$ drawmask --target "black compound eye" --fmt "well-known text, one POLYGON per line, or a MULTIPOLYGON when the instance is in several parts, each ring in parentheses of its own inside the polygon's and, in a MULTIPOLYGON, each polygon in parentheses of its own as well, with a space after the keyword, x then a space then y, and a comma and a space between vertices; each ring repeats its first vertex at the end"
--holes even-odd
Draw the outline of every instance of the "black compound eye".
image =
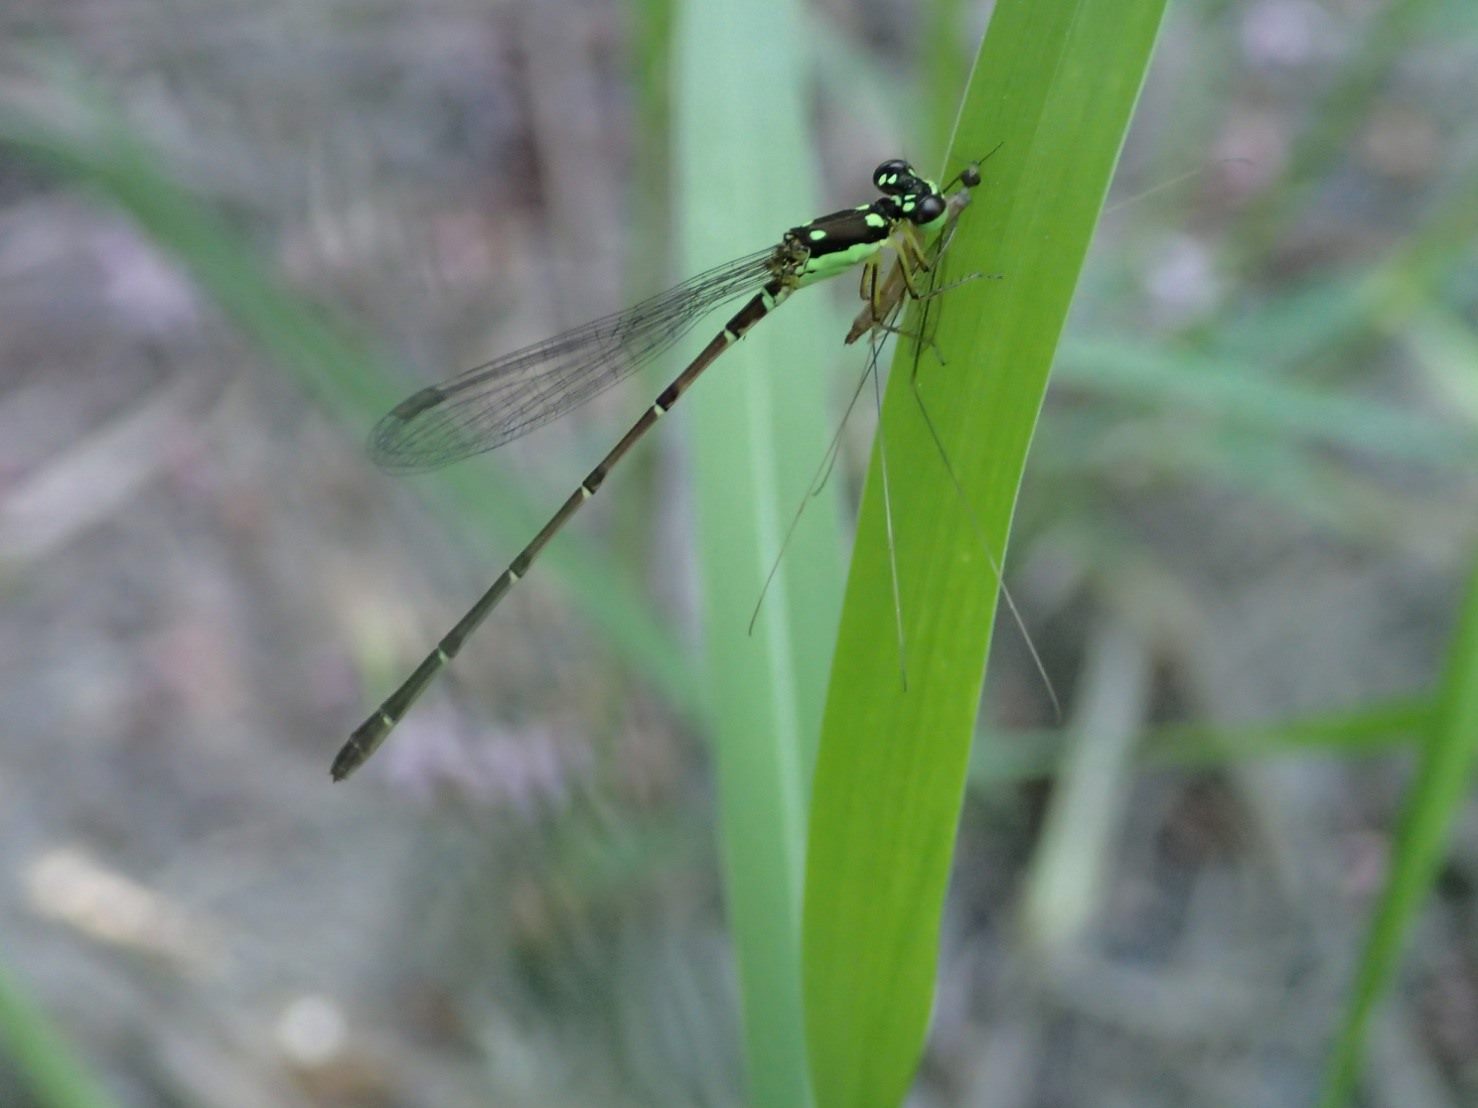
POLYGON ((880 164, 875 171, 873 180, 876 187, 882 192, 893 195, 897 195, 909 190, 915 182, 916 178, 911 165, 903 159, 891 159, 880 164))
POLYGON ((929 194, 917 200, 909 214, 910 220, 917 224, 922 225, 930 223, 942 216, 946 210, 946 201, 937 194, 929 194))
POLYGON ((960 172, 960 183, 967 188, 973 188, 978 186, 981 182, 981 175, 978 165, 972 164, 960 172))

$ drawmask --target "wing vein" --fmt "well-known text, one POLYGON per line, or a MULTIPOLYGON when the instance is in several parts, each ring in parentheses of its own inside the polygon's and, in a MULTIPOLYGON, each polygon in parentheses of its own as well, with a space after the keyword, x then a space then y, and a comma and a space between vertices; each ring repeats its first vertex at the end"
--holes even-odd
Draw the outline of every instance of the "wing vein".
POLYGON ((430 470, 497 447, 550 422, 627 377, 672 346, 709 311, 761 286, 775 272, 776 248, 770 248, 711 269, 616 314, 606 316, 508 354, 417 392, 380 420, 370 433, 369 452, 379 467, 396 472, 430 470))

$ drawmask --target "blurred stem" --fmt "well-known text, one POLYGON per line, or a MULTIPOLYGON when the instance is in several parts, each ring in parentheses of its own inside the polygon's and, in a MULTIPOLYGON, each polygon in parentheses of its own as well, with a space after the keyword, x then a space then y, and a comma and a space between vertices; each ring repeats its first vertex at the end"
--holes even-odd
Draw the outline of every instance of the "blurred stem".
MULTIPOLYGON (((1174 725, 1148 731, 1134 744, 1136 764, 1143 767, 1215 768, 1252 760, 1285 757, 1350 757, 1400 751, 1429 730, 1435 711, 1430 700, 1404 698, 1368 704, 1353 710, 1244 726, 1174 725)), ((1011 732, 989 730, 977 741, 971 771, 972 788, 993 788, 1010 783, 1057 776, 1068 736, 1060 732, 1033 731, 1011 732)))
MULTIPOLYGON (((806 495, 833 429, 818 321, 827 318, 824 292, 794 296, 723 356, 672 419, 690 426, 707 672, 727 907, 736 950, 748 1072, 747 1104, 770 1108, 806 1105, 809 1099, 801 1005, 799 939, 806 805, 826 677, 837 623, 841 574, 839 480, 811 498, 806 495), (784 550, 752 634, 748 630, 761 587, 784 550), (806 511, 788 545, 785 529, 802 501, 806 511)), ((682 7, 674 38, 676 162, 687 273, 775 242, 785 229, 815 215, 810 185, 815 138, 806 129, 805 25, 795 2, 710 1, 682 7)))
MULTIPOLYGON (((632 69, 630 74, 635 114, 634 148, 627 207, 631 232, 627 237, 626 286, 631 293, 625 300, 633 304, 669 284, 675 259, 667 246, 673 239, 671 172, 672 121, 670 92, 673 0, 638 0, 631 8, 632 69)), ((660 535, 655 524, 665 499, 661 451, 638 451, 625 463, 631 471, 628 492, 613 508, 616 539, 611 548, 624 552, 631 577, 652 579, 644 567, 653 566, 660 535)), ((659 364, 647 368, 642 375, 645 391, 657 392, 665 383, 670 367, 659 358, 659 364)))

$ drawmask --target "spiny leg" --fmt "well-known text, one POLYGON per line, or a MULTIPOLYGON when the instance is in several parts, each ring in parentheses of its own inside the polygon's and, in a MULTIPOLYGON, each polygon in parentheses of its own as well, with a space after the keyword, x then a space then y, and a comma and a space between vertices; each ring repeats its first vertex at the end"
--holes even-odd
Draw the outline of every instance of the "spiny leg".
POLYGON ((764 600, 776 575, 808 502, 820 493, 829 477, 839 454, 842 435, 869 377, 876 373, 876 361, 870 359, 867 367, 861 375, 806 493, 801 498, 793 514, 779 549, 765 578, 748 625, 747 633, 752 635, 764 600))
POLYGON ((882 418, 882 406, 881 387, 877 367, 876 346, 870 364, 878 416, 878 428, 877 432, 882 482, 882 491, 891 585, 894 604, 895 623, 902 688, 907 692, 908 684, 906 646, 904 634, 900 584, 892 506, 885 428, 882 418))
POLYGON ((1036 646, 1004 578, 1002 567, 985 533, 983 526, 968 497, 948 455, 933 419, 925 405, 922 393, 918 387, 915 364, 915 374, 911 381, 911 391, 936 450, 975 533, 977 540, 995 576, 1002 595, 1027 648, 1034 666, 1043 682, 1052 705, 1055 718, 1060 722, 1062 718, 1061 703, 1036 646))

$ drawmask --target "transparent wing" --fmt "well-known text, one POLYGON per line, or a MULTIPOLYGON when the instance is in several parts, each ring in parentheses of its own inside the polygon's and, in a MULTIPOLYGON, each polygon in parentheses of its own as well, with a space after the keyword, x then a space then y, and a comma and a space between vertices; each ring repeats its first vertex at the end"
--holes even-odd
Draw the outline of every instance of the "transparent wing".
POLYGON ((381 419, 370 434, 369 451, 378 466, 393 471, 430 470, 499 446, 568 412, 634 372, 667 349, 712 308, 760 287, 773 276, 776 250, 772 248, 711 269, 624 311, 596 320, 474 368, 413 394, 381 419))

